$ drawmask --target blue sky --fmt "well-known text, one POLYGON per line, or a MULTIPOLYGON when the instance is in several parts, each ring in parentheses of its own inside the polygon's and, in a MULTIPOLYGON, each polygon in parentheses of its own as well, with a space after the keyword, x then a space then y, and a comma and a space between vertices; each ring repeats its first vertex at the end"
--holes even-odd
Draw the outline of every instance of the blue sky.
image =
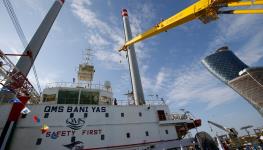
MULTIPOLYGON (((157 94, 165 99, 173 112, 179 112, 179 108, 184 108, 203 120, 203 126, 199 129, 211 132, 206 120, 211 120, 222 124, 228 127, 234 127, 238 129, 243 126, 250 124, 256 127, 262 127, 263 119, 245 100, 209 73, 202 65, 200 61, 206 56, 222 46, 227 45, 232 50, 247 64, 251 66, 263 66, 263 20, 261 15, 224 15, 218 20, 205 25, 198 20, 193 21, 146 40, 135 45, 146 99, 151 99, 148 95, 157 94)), ((47 83, 60 81, 71 82, 73 77, 76 77, 76 70, 78 65, 82 60, 81 54, 85 48, 92 48, 94 55, 93 62, 96 68, 95 77, 95 83, 102 83, 106 80, 111 81, 115 97, 120 100, 126 98, 123 94, 131 89, 127 63, 124 52, 120 53, 116 50, 124 43, 124 38, 120 13, 122 8, 127 8, 132 29, 134 36, 148 29, 162 20, 176 13, 194 2, 193 0, 185 1, 177 1, 147 0, 143 1, 135 0, 107 0, 67 0, 48 36, 35 63, 41 85, 43 89, 47 83)), ((11 0, 20 23, 28 41, 29 41, 52 4, 53 0, 11 0)), ((1 0, 0 13, 0 47, 4 52, 13 53, 21 53, 24 49, 17 35, 5 8, 1 0)), ((28 77, 32 83, 36 83, 32 73, 28 77)), ((220 130, 213 129, 222 134, 220 130)), ((12 59, 17 62, 17 57, 12 59)))

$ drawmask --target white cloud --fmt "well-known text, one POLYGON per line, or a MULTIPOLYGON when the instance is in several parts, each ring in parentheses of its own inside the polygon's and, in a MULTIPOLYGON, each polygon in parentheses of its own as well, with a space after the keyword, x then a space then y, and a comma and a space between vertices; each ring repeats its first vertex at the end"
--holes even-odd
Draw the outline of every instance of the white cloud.
POLYGON ((91 1, 77 0, 75 0, 71 2, 72 11, 81 21, 83 23, 86 25, 87 29, 88 36, 86 36, 88 43, 92 46, 95 51, 95 57, 100 60, 105 61, 105 66, 109 68, 114 68, 118 67, 123 68, 123 63, 119 62, 124 62, 123 57, 121 57, 117 54, 117 50, 120 46, 120 45, 124 43, 123 36, 121 29, 118 28, 108 23, 102 19, 101 19, 96 15, 100 12, 96 12, 92 10, 92 5, 93 5, 91 1))
MULTIPOLYGON (((92 2, 91 1, 77 0, 73 0, 71 5, 73 13, 78 16, 81 20, 87 27, 90 33, 94 34, 96 32, 98 37, 98 33, 102 37, 111 41, 113 45, 119 45, 123 44, 123 36, 121 30, 115 27, 111 26, 97 16, 95 11, 94 13, 90 7, 92 6, 92 2)), ((113 46, 117 48, 116 49, 120 47, 115 46, 113 46)))
MULTIPOLYGON (((152 94, 161 94, 160 92, 160 91, 165 90, 167 90, 167 86, 169 85, 171 78, 172 71, 170 69, 163 67, 160 69, 156 75, 151 77, 149 73, 148 72, 149 66, 147 65, 143 65, 140 67, 141 71, 141 77, 143 88, 145 92, 145 93, 152 94)), ((163 95, 159 95, 161 96, 163 95)))
POLYGON ((33 0, 26 0, 22 2, 25 3, 30 9, 34 10, 34 12, 40 13, 41 16, 44 17, 46 12, 46 11, 43 7, 42 8, 43 4, 41 1, 33 0))
POLYGON ((246 64, 251 65, 257 62, 261 59, 262 59, 263 55, 263 30, 257 32, 253 37, 249 38, 248 42, 243 45, 240 49, 237 54, 240 58, 240 59, 246 63, 246 64))
POLYGON ((90 45, 91 45, 98 46, 96 47, 103 46, 101 47, 111 44, 99 34, 93 34, 89 36, 88 41, 90 45))
MULTIPOLYGON (((41 87, 43 91, 43 87, 47 86, 50 82, 51 83, 59 82, 59 78, 61 75, 61 73, 53 71, 51 74, 51 70, 48 74, 41 71, 44 71, 42 70, 37 70, 38 72, 39 77, 40 77, 42 78, 38 78, 40 86, 41 86, 41 87), (44 74, 46 75, 43 75, 44 74)), ((31 71, 28 76, 28 79, 33 86, 34 86, 37 91, 39 90, 37 86, 36 78, 35 77, 32 71, 31 71)))
POLYGON ((127 69, 128 66, 126 58, 119 53, 119 54, 117 53, 99 50, 100 51, 96 51, 95 56, 98 60, 103 61, 107 68, 114 69, 127 69))
MULTIPOLYGON (((107 59, 107 66, 113 65, 116 66, 116 62, 122 61, 123 59, 116 61, 116 54, 110 54, 111 53, 115 53, 124 43, 124 38, 122 26, 121 22, 116 26, 116 18, 109 16, 109 19, 101 18, 100 14, 106 12, 100 12, 104 10, 93 9, 93 2, 89 1, 81 0, 73 0, 71 4, 72 11, 81 21, 83 23, 87 26, 87 32, 88 34, 87 39, 90 45, 95 49, 101 50, 96 52, 98 57, 101 61, 103 58, 107 59), (104 56, 101 52, 105 52, 105 54, 109 54, 114 56, 114 59, 110 63, 110 59, 104 56)), ((143 28, 145 25, 145 20, 149 20, 154 16, 152 4, 148 3, 144 3, 136 6, 135 8, 129 11, 129 17, 132 31, 135 35, 142 32, 143 28), (145 15, 141 15, 142 12, 145 15)), ((139 62, 144 60, 144 58, 149 57, 148 50, 144 44, 140 43, 135 45, 137 55, 139 62)), ((122 65, 119 66, 122 68, 122 65)))
POLYGON ((175 104, 179 106, 184 106, 193 101, 197 101, 206 103, 208 105, 208 109, 218 105, 225 103, 225 102, 233 100, 236 96, 232 90, 228 87, 224 86, 226 85, 218 84, 220 82, 215 80, 218 80, 216 79, 205 70, 199 66, 186 71, 179 71, 182 73, 174 73, 176 74, 175 79, 170 87, 171 90, 168 93, 168 103, 171 104, 175 104), (224 95, 228 95, 226 96, 222 97, 224 95))

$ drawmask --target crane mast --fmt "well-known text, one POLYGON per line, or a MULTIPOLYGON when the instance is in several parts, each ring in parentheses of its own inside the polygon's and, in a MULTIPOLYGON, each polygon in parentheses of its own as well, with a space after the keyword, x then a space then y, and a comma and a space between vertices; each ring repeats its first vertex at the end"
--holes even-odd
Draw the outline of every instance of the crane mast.
POLYGON ((127 50, 128 47, 138 42, 158 34, 165 31, 193 20, 195 19, 199 19, 200 20, 205 24, 215 20, 219 18, 218 15, 221 14, 263 14, 263 9, 251 9, 233 10, 229 10, 225 11, 219 9, 226 7, 250 6, 257 5, 263 5, 263 0, 256 0, 252 1, 248 0, 244 1, 236 0, 200 0, 186 8, 173 16, 157 24, 148 30, 141 34, 140 34, 126 42, 121 48, 120 51, 123 50, 127 50))
MULTIPOLYGON (((141 105, 145 104, 144 95, 141 80, 139 72, 138 64, 134 47, 133 45, 129 47, 128 56, 128 60, 130 72, 131 79, 133 92, 133 96, 135 103, 135 105, 141 105)), ((132 39, 132 34, 129 21, 128 18, 128 13, 126 9, 123 9, 122 12, 123 22, 125 37, 126 41, 132 39)))

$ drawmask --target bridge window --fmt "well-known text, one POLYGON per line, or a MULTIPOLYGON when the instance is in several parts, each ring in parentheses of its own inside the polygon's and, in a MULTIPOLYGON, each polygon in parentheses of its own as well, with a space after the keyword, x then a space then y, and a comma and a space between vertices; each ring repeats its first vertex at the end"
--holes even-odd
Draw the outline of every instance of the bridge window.
POLYGON ((140 111, 139 114, 140 118, 142 115, 142 113, 140 111))
POLYGON ((124 113, 121 113, 121 117, 124 117, 124 113))
POLYGON ((79 91, 73 90, 60 90, 58 93, 58 102, 56 103, 61 104, 78 104, 79 91))
POLYGON ((99 93, 97 92, 85 91, 81 91, 80 98, 80 104, 92 104, 97 105, 99 101, 99 93))
POLYGON ((56 94, 43 94, 43 102, 46 102, 55 101, 56 97, 56 94))

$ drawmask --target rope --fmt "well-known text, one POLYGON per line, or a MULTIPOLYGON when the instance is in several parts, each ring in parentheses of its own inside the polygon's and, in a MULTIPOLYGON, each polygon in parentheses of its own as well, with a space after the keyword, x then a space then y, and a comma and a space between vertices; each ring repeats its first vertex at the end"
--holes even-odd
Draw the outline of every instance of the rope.
MULTIPOLYGON (((19 22, 17 18, 14 10, 12 6, 12 5, 9 0, 3 0, 3 2, 11 19, 13 24, 20 39, 25 49, 27 47, 28 43, 21 27, 19 22)), ((38 77, 35 66, 34 65, 33 63, 32 68, 33 66, 33 71, 36 81, 37 86, 39 91, 40 94, 42 92, 38 77)))

